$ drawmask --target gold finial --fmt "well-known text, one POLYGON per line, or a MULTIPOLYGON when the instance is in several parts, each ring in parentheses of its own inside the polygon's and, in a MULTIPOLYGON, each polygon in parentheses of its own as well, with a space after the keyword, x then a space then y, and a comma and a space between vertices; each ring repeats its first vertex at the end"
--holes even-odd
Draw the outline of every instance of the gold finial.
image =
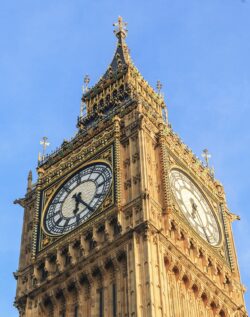
POLYGON ((209 159, 211 158, 211 154, 209 153, 208 149, 204 149, 202 153, 202 157, 204 158, 206 165, 204 166, 209 167, 209 159))
POLYGON ((118 17, 118 22, 117 22, 112 25, 116 27, 116 30, 115 28, 114 32, 118 39, 119 39, 121 35, 122 38, 125 38, 127 35, 127 31, 128 33, 127 27, 128 23, 124 22, 121 16, 118 17))
POLYGON ((43 149, 42 156, 39 152, 39 156, 38 160, 40 161, 44 159, 45 157, 47 145, 48 146, 51 144, 48 142, 48 138, 47 137, 43 137, 41 141, 40 140, 40 145, 42 145, 43 149))

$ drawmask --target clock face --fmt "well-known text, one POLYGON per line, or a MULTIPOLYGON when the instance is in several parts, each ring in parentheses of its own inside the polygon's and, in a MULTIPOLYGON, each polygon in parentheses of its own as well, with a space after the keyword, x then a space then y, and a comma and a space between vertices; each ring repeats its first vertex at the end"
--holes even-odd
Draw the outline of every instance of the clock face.
POLYGON ((183 173, 178 170, 172 170, 170 173, 170 180, 173 193, 180 208, 183 213, 190 224, 199 235, 205 240, 212 245, 218 245, 220 238, 220 233, 218 224, 216 219, 211 208, 208 203, 204 195, 198 187, 183 173))
POLYGON ((98 162, 84 167, 64 183, 57 192, 48 207, 45 214, 43 222, 44 227, 47 233, 53 235, 62 235, 74 229, 89 218, 98 208, 102 204, 110 189, 112 182, 112 171, 109 165, 101 162, 98 162))

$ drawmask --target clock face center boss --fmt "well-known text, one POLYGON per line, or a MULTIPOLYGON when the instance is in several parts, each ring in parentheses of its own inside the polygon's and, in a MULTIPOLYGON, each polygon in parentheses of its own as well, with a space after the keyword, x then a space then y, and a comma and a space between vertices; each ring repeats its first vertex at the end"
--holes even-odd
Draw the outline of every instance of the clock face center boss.
POLYGON ((43 223, 44 230, 51 235, 62 235, 74 229, 88 219, 99 207, 103 202, 107 195, 111 187, 113 177, 111 168, 107 163, 101 162, 94 162, 96 163, 91 163, 79 170, 65 182, 60 187, 50 202, 44 214, 43 223))

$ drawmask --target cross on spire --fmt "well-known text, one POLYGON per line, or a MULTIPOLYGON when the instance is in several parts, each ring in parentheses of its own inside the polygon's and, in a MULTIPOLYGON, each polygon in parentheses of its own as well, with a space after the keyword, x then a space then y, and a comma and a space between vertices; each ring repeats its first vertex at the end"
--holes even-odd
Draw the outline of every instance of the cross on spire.
POLYGON ((41 144, 43 148, 42 155, 42 157, 39 152, 39 161, 44 159, 45 157, 47 145, 48 147, 50 144, 48 141, 48 139, 45 135, 40 142, 40 146, 41 144))
POLYGON ((123 19, 120 15, 118 18, 118 22, 117 22, 112 25, 116 27, 116 30, 115 28, 114 32, 118 39, 121 37, 124 38, 127 36, 127 31, 128 33, 127 27, 128 23, 123 21, 123 19))
POLYGON ((209 149, 204 149, 202 153, 202 157, 204 158, 206 165, 206 167, 209 167, 209 161, 211 157, 211 155, 208 150, 209 149))

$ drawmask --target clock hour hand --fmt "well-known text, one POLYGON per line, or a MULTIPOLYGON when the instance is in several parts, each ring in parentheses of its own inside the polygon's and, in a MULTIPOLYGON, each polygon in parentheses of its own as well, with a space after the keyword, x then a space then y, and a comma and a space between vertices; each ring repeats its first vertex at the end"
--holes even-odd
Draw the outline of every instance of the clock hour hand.
POLYGON ((75 199, 75 204, 76 202, 75 209, 73 211, 74 215, 75 214, 79 211, 79 201, 76 194, 75 194, 71 197, 75 199))
POLYGON ((191 214, 193 219, 195 219, 197 215, 197 217, 200 223, 204 233, 208 242, 210 242, 210 240, 206 232, 205 227, 198 211, 198 207, 195 203, 193 199, 194 198, 190 198, 190 202, 192 206, 192 212, 191 214))
POLYGON ((86 207, 91 211, 93 212, 95 210, 85 202, 82 200, 81 196, 81 192, 77 193, 79 194, 75 194, 71 197, 75 199, 76 203, 76 207, 74 211, 74 213, 76 209, 78 211, 79 209, 78 207, 80 202, 82 204, 86 207))

